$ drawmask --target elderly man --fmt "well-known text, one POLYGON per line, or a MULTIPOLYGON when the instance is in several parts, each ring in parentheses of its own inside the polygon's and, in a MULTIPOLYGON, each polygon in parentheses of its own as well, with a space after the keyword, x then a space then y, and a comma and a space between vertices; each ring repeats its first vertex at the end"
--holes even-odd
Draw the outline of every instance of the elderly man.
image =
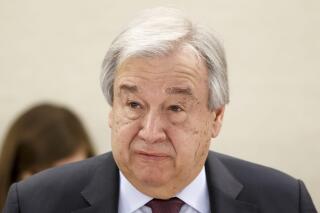
POLYGON ((210 140, 219 134, 223 118, 225 106, 229 101, 226 63, 222 46, 207 28, 194 24, 176 10, 160 8, 147 11, 137 18, 115 39, 105 57, 101 79, 102 89, 112 109, 109 115, 109 124, 112 131, 112 152, 81 162, 39 173, 25 181, 15 184, 11 187, 4 212, 39 213, 63 212, 86 213, 112 212, 127 213, 171 213, 176 212, 199 213, 298 213, 317 212, 303 183, 287 175, 275 170, 209 151, 210 140))

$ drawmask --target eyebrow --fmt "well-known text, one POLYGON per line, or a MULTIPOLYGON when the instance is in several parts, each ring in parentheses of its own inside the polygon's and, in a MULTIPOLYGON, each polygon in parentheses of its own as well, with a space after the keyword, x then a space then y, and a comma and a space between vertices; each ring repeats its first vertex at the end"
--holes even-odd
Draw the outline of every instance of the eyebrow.
POLYGON ((120 92, 121 90, 128 91, 134 93, 138 92, 138 87, 134 85, 123 84, 121 85, 120 86, 120 92))
MULTIPOLYGON (((187 87, 186 88, 176 87, 172 87, 165 89, 165 92, 170 95, 175 95, 179 94, 186 95, 192 97, 193 97, 193 94, 191 88, 187 87)), ((134 85, 133 85, 124 84, 120 85, 120 91, 122 90, 127 91, 133 93, 137 93, 138 91, 138 87, 134 85)))
POLYGON ((169 87, 171 88, 167 88, 165 91, 166 93, 171 95, 180 94, 189 96, 193 96, 192 90, 188 87, 187 88, 175 87, 169 87))

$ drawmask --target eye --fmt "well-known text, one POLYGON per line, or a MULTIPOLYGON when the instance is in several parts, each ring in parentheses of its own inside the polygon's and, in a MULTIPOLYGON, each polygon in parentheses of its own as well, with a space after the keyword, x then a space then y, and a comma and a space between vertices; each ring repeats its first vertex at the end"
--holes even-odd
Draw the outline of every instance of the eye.
POLYGON ((137 109, 141 108, 141 107, 140 103, 139 103, 135 101, 130 101, 129 103, 128 101, 128 106, 133 109, 137 109))
POLYGON ((179 106, 177 105, 171 105, 170 107, 169 105, 169 110, 173 111, 174 112, 180 112, 184 110, 179 106))

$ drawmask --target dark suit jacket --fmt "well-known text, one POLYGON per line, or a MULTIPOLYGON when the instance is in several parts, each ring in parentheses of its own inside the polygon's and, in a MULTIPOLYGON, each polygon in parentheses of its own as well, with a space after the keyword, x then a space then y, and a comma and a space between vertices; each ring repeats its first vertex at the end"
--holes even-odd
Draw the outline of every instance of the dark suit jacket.
MULTIPOLYGON (((112 213, 117 212, 118 207, 119 185, 119 172, 111 153, 109 153, 76 163, 45 171, 31 177, 24 181, 12 185, 10 189, 4 213, 63 213, 67 212, 80 213, 104 213, 108 212, 112 213)), ((208 185, 210 204, 212 213, 312 213, 316 212, 315 208, 309 195, 302 181, 293 178, 278 171, 214 152, 210 152, 205 165, 208 185)))

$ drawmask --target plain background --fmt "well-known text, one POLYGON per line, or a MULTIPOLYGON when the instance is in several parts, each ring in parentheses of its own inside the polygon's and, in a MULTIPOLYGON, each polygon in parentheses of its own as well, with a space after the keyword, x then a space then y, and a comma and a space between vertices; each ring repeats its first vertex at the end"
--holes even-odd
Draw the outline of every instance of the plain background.
POLYGON ((2 141, 8 127, 16 116, 32 104, 42 101, 50 101, 66 105, 80 114, 90 132, 98 153, 110 150, 110 131, 107 124, 108 106, 99 88, 99 76, 101 62, 110 43, 124 25, 143 9, 158 6, 170 6, 182 9, 193 18, 212 27, 223 41, 227 55, 231 94, 231 102, 227 107, 223 129, 218 139, 212 141, 212 149, 248 160, 279 169, 297 178, 304 180, 318 209, 320 209, 320 123, 320 116, 320 0, 243 0, 171 1, 149 0, 142 1, 80 0, 0 0, 0 137, 2 141))

